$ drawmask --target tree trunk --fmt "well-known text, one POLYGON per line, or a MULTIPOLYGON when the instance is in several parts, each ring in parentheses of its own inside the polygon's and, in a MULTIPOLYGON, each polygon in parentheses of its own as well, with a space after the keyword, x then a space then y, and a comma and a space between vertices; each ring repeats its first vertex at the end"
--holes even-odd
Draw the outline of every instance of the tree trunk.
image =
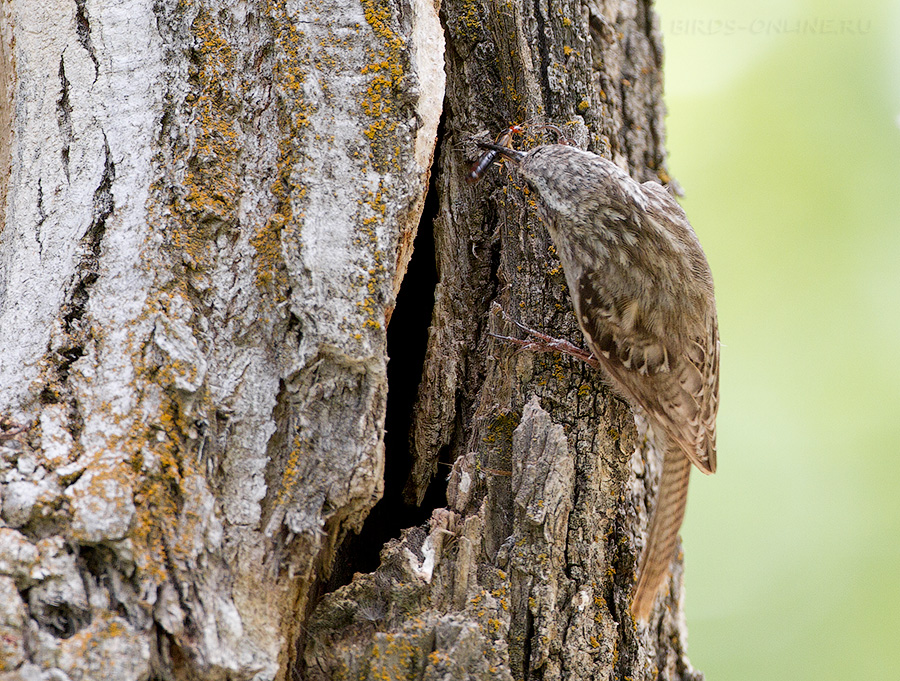
MULTIPOLYGON (((636 626, 627 605, 659 465, 639 450, 630 413, 589 368, 568 357, 530 353, 496 336, 515 334, 514 320, 580 342, 558 260, 525 192, 503 170, 491 169, 477 186, 464 182, 478 137, 488 139, 514 122, 558 124, 581 146, 610 155, 640 178, 665 177, 660 35, 648 3, 624 1, 559 5, 445 0, 439 12, 431 0, 298 2, 283 0, 0 0, 0 669, 0 679, 504 679, 697 678, 685 657, 679 562, 650 627, 636 626)), ((541 132, 532 124, 516 143, 530 145, 541 132)))

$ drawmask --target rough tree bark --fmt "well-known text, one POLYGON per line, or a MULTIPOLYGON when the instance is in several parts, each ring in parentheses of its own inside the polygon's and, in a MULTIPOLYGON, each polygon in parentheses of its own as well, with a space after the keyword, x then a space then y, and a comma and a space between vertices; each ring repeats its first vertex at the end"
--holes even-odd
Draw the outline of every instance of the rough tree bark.
POLYGON ((495 169, 475 187, 464 183, 475 136, 492 136, 513 122, 555 123, 586 148, 611 155, 641 179, 664 176, 661 37, 647 1, 565 2, 387 0, 0 0, 0 679, 605 679, 698 678, 685 657, 679 563, 650 627, 637 627, 627 608, 658 465, 641 454, 627 407, 608 392, 594 371, 567 357, 526 353, 492 335, 514 332, 510 319, 579 341, 559 263, 525 193, 495 169))

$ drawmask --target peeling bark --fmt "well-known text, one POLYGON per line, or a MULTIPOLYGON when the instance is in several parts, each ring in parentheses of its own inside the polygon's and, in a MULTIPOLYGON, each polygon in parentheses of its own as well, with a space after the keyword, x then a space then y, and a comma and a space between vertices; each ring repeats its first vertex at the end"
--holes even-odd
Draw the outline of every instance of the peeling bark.
POLYGON ((3 0, 0 4, 0 659, 0 679, 528 678, 696 678, 684 653, 679 566, 652 627, 638 630, 626 607, 657 470, 638 447, 630 415, 589 368, 561 356, 521 354, 493 334, 510 334, 510 318, 577 341, 578 332, 551 243, 522 191, 495 169, 474 188, 463 179, 477 152, 472 142, 521 121, 564 125, 567 135, 628 165, 633 175, 664 177, 660 38, 648 5, 638 2, 494 5, 445 0, 440 12, 430 0, 203 1, 3 0), (431 252, 416 235, 434 242, 435 273, 409 259, 431 252), (418 388, 415 401, 397 383, 412 368, 418 388), (427 332, 409 320, 430 314, 427 332))

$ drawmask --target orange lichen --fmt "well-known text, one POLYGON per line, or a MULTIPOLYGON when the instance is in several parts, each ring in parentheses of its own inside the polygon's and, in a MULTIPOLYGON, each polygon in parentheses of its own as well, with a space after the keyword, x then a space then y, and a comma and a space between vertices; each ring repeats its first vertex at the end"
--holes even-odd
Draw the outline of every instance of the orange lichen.
POLYGON ((194 123, 194 142, 187 156, 173 158, 174 162, 183 162, 186 168, 179 199, 173 207, 178 221, 167 233, 170 245, 182 253, 182 260, 194 269, 204 269, 216 253, 211 244, 215 234, 213 224, 236 221, 240 189, 237 168, 240 145, 239 132, 232 112, 236 102, 226 82, 236 67, 236 51, 225 38, 215 20, 206 12, 200 11, 191 27, 194 37, 194 52, 197 56, 196 86, 185 99, 194 123))
POLYGON ((300 436, 296 436, 294 440, 292 448, 288 456, 282 476, 282 483, 279 490, 275 504, 276 507, 283 507, 290 502, 292 493, 298 482, 302 481, 301 470, 301 463, 307 453, 304 447, 304 443, 300 436))
POLYGON ((310 117, 316 108, 307 101, 303 88, 310 62, 302 34, 291 19, 284 0, 270 0, 264 4, 264 12, 272 22, 275 34, 275 61, 273 71, 274 85, 280 99, 278 122, 282 135, 278 143, 278 154, 275 177, 270 189, 276 201, 275 213, 258 230, 250 242, 256 250, 256 283, 259 288, 275 294, 271 299, 275 303, 282 302, 288 288, 287 276, 283 265, 282 240, 288 238, 294 243, 300 243, 303 212, 296 209, 306 196, 307 188, 300 170, 303 160, 301 152, 302 146, 298 144, 310 128, 310 117))
POLYGON ((373 329, 380 329, 383 322, 384 311, 381 299, 382 284, 387 271, 384 252, 380 247, 376 226, 385 219, 387 208, 383 196, 383 180, 375 192, 364 192, 364 198, 359 200, 360 209, 357 222, 361 225, 355 244, 368 246, 371 259, 370 263, 359 265, 361 273, 355 277, 354 283, 362 290, 363 299, 356 304, 365 317, 364 326, 373 329))
POLYGON ((362 67, 361 74, 371 75, 365 95, 360 103, 363 113, 373 120, 364 132, 370 143, 372 167, 383 172, 391 169, 400 170, 400 149, 395 145, 399 114, 397 106, 397 93, 400 89, 407 70, 405 51, 407 41, 392 29, 394 6, 383 0, 363 0, 364 17, 380 43, 379 49, 367 49, 368 63, 362 67))

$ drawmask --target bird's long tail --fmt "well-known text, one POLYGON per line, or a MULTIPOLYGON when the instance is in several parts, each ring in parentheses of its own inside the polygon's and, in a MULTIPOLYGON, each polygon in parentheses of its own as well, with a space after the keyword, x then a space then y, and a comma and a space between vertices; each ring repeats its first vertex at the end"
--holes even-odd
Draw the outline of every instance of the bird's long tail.
POLYGON ((660 587, 666 579, 672 559, 678 532, 684 517, 690 472, 692 464, 679 447, 667 444, 665 453, 656 509, 653 515, 647 540, 640 562, 637 585, 631 605, 632 614, 639 620, 647 621, 660 587))

